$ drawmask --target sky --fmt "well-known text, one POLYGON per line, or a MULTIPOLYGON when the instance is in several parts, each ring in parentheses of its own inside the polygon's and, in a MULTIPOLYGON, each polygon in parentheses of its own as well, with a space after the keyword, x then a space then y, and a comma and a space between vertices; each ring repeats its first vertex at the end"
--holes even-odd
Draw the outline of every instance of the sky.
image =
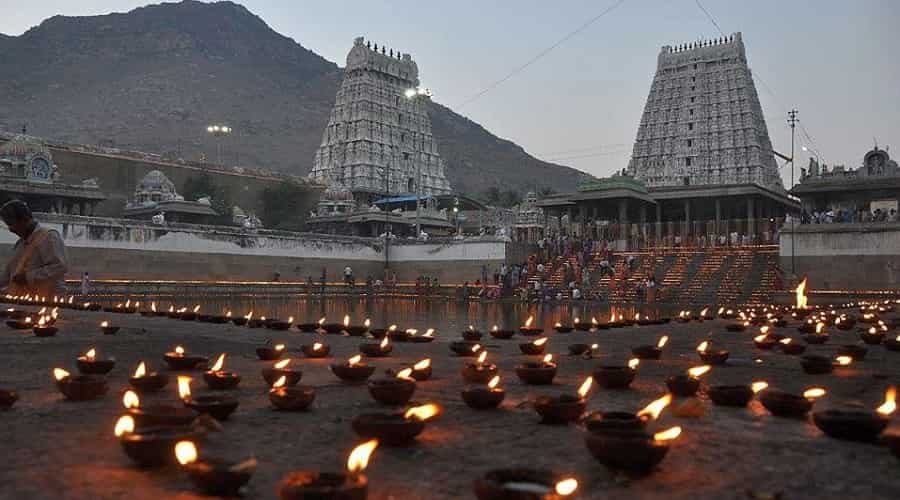
MULTIPOLYGON (((719 31, 693 0, 473 0, 400 2, 383 0, 242 0, 242 4, 266 21, 273 29, 341 66, 357 35, 411 54, 419 66, 422 83, 433 91, 435 100, 470 118, 498 136, 516 142, 534 156, 603 177, 626 167, 661 47, 719 36, 719 31), (613 5, 614 9, 572 34, 613 5), (520 71, 516 70, 544 52, 542 56, 520 71)), ((900 144, 900 61, 895 52, 900 45, 900 0, 700 0, 724 34, 741 31, 775 151, 790 155, 791 132, 786 122, 788 109, 797 108, 802 127, 797 129, 796 174, 814 154, 830 165, 858 166, 875 141, 882 147, 900 144)), ((127 0, 0 0, 4 19, 0 32, 15 36, 53 15, 90 15, 126 11, 149 2, 127 0)), ((791 168, 781 168, 787 185, 791 168)))

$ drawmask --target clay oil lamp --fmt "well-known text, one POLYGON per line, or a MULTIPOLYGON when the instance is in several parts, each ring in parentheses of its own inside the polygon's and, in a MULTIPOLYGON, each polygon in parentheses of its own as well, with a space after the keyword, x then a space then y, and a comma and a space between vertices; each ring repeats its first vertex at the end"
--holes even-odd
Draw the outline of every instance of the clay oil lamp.
POLYGON ((4 389, 0 388, 0 411, 9 410, 13 405, 19 398, 18 394, 13 390, 4 389))
POLYGON ((677 426, 664 431, 651 434, 645 431, 635 431, 607 432, 599 433, 589 432, 585 434, 585 444, 594 458, 607 468, 639 476, 649 474, 663 459, 669 451, 671 441, 677 438, 681 433, 681 428, 677 426))
POLYGON ((526 355, 539 355, 543 354, 545 349, 548 338, 547 337, 543 337, 530 342, 524 343, 520 343, 519 347, 522 353, 526 355))
POLYGON ((414 379, 419 382, 429 380, 432 374, 432 366, 430 358, 426 358, 413 365, 410 376, 414 379))
POLYGON ((835 319, 834 323, 835 327, 843 331, 848 331, 854 328, 856 322, 856 318, 846 316, 842 316, 835 319))
POLYGON ((697 318, 698 320, 705 321, 709 321, 715 319, 714 315, 709 314, 709 308, 707 307, 703 309, 702 309, 699 314, 697 318))
POLYGON ((793 418, 803 418, 812 408, 814 400, 825 395, 826 391, 820 388, 812 388, 805 391, 802 396, 771 389, 767 389, 760 394, 759 400, 767 410, 775 416, 793 418))
POLYGON ((411 376, 412 368, 407 368, 402 370, 394 377, 387 377, 368 381, 368 389, 370 394, 375 401, 386 405, 397 406, 406 404, 411 398, 415 391, 416 387, 416 382, 411 376))
POLYGON ((900 351, 900 334, 895 338, 891 339, 887 339, 882 343, 887 350, 897 352, 895 351, 900 351))
POLYGON ((870 411, 859 409, 831 409, 813 413, 813 421, 818 428, 831 437, 838 439, 865 442, 875 442, 890 422, 891 416, 896 410, 896 391, 895 387, 889 387, 886 392, 884 403, 874 411, 870 411))
POLYGON ((807 318, 805 322, 798 327, 797 326, 797 330, 801 333, 810 334, 815 332, 816 323, 813 318, 807 318))
POLYGON ((749 322, 743 322, 730 323, 726 326, 726 330, 730 332, 742 332, 746 330, 749 326, 749 322))
MULTIPOLYGON (((344 325, 340 323, 327 323, 323 321, 319 327, 327 334, 339 335, 343 333, 344 329, 344 325)), ((344 321, 349 324, 349 317, 345 316, 344 321)))
POLYGON ((855 361, 860 361, 864 359, 867 353, 868 349, 860 345, 854 344, 841 345, 838 351, 838 355, 851 357, 855 361))
POLYGON ((253 318, 253 311, 250 311, 247 315, 235 317, 232 319, 232 323, 237 326, 246 326, 253 318))
POLYGON ((410 330, 399 330, 396 325, 391 325, 386 332, 385 337, 389 339, 393 342, 407 342, 410 336, 410 330))
POLYGON ((415 329, 407 329, 408 336, 407 341, 413 343, 428 343, 433 342, 435 332, 433 328, 428 328, 424 334, 418 336, 418 331, 415 329))
MULTIPOLYGON (((826 357, 817 355, 807 355, 802 357, 801 362, 801 366, 804 372, 808 374, 827 374, 832 372, 834 367, 832 360, 826 357)), ((848 356, 847 360, 851 360, 848 356)))
POLYGON ((829 335, 824 332, 825 324, 826 323, 820 322, 815 324, 813 332, 804 335, 804 341, 808 344, 813 344, 817 345, 826 343, 829 339, 829 335))
POLYGON ((699 377, 709 372, 711 368, 710 364, 690 368, 687 373, 671 376, 666 379, 666 384, 670 392, 676 396, 683 397, 690 397, 694 396, 700 387, 701 382, 699 377))
POLYGON ((779 341, 779 346, 781 350, 784 354, 791 355, 799 355, 805 352, 806 348, 804 344, 793 342, 793 339, 789 338, 784 338, 779 341))
POLYGON ((754 337, 754 343, 756 347, 761 350, 770 350, 774 348, 778 344, 778 340, 769 334, 769 326, 763 326, 760 330, 760 335, 754 337))
POLYGON ((522 335, 531 336, 541 335, 543 332, 543 328, 537 327, 532 326, 534 320, 533 316, 529 316, 524 325, 519 328, 519 331, 522 335))
POLYGON ((150 309, 141 310, 139 315, 146 317, 153 317, 157 315, 157 310, 155 301, 151 301, 150 308, 150 309))
POLYGON ((729 351, 725 350, 709 350, 710 341, 703 341, 696 349, 701 360, 708 365, 721 365, 725 363, 729 356, 729 351))
POLYGON ((667 336, 661 336, 656 345, 646 345, 638 346, 632 349, 632 354, 639 359, 644 360, 658 360, 661 356, 663 347, 667 344, 669 337, 667 336))
POLYGON ((554 326, 554 330, 558 333, 569 333, 573 331, 574 329, 575 328, 571 325, 564 325, 559 322, 556 322, 554 326))
POLYGON ((174 453, 177 461, 186 472, 194 484, 205 494, 228 497, 237 496, 241 488, 248 483, 257 467, 257 460, 252 458, 236 463, 214 458, 199 458, 197 449, 193 441, 189 440, 178 441, 174 447, 174 453))
POLYGON ((673 399, 672 394, 667 394, 650 403, 637 413, 622 411, 600 412, 593 412, 586 417, 583 422, 587 430, 594 433, 611 432, 630 432, 643 431, 649 421, 656 420, 665 408, 669 406, 673 399))
POLYGON ((277 344, 273 345, 268 340, 264 346, 256 348, 256 353, 259 359, 263 361, 274 361, 280 359, 286 350, 285 344, 277 344))
POLYGON ((466 387, 461 391, 461 395, 464 402, 471 408, 479 410, 493 409, 498 407, 502 402, 505 396, 505 391, 498 387, 500 379, 496 374, 486 385, 474 385, 466 387))
POLYGON ((111 325, 108 320, 105 320, 100 323, 100 328, 103 335, 115 335, 121 328, 117 325, 111 325))
POLYGON ((19 310, 14 308, 8 308, 3 310, 0 316, 5 319, 16 320, 24 319, 29 316, 28 312, 23 310, 19 310))
POLYGON ((625 366, 613 365, 604 365, 595 367, 593 371, 593 377, 600 387, 617 390, 626 389, 630 386, 636 375, 638 366, 640 362, 638 358, 632 358, 625 366))
POLYGON ((463 341, 455 341, 450 343, 450 350, 460 357, 474 357, 478 355, 478 352, 481 348, 480 344, 475 342, 463 341))
POLYGON ((486 363, 487 351, 483 349, 474 363, 466 363, 461 370, 461 375, 465 382, 472 384, 485 384, 499 372, 496 364, 486 363))
POLYGON ((361 361, 362 355, 357 355, 348 359, 347 363, 333 364, 330 367, 332 371, 337 377, 346 382, 361 382, 366 380, 375 372, 375 367, 368 365, 361 361))
POLYGON ((425 428, 427 422, 439 415, 441 410, 437 404, 426 404, 420 406, 412 407, 401 413, 377 414, 373 413, 358 415, 352 422, 352 427, 359 436, 365 439, 375 438, 379 442, 389 446, 404 446, 410 444, 425 428))
POLYGON ((183 347, 177 345, 174 350, 175 351, 168 352, 164 355, 164 359, 170 369, 175 371, 184 370, 193 370, 206 365, 208 361, 207 357, 192 355, 188 355, 183 347))
POLYGON ((92 348, 76 359, 78 369, 80 373, 87 375, 104 375, 110 372, 115 367, 115 360, 111 358, 104 359, 96 357, 96 350, 92 348))
POLYGON ((273 364, 273 366, 262 370, 261 374, 265 382, 270 386, 271 386, 282 377, 286 378, 285 385, 288 386, 294 386, 302 379, 302 371, 293 369, 289 367, 291 360, 289 359, 284 359, 273 364))
POLYGON ((564 478, 549 471, 523 468, 514 469, 499 469, 488 472, 481 478, 476 480, 473 486, 476 498, 482 500, 558 500, 569 497, 577 490, 578 482, 573 478, 564 478))
POLYGON ((226 390, 235 389, 241 380, 241 376, 233 372, 225 371, 224 366, 226 354, 222 352, 210 369, 204 373, 204 380, 209 388, 213 390, 226 390))
POLYGON ((692 319, 692 315, 690 311, 680 311, 676 321, 678 321, 682 323, 687 323, 691 321, 692 319))
POLYGON ((369 330, 369 335, 374 338, 379 340, 386 337, 390 332, 394 332, 398 327, 395 325, 391 325, 386 328, 374 328, 369 330))
POLYGON ((266 327, 273 330, 282 331, 287 331, 293 326, 294 318, 293 316, 290 316, 287 321, 275 318, 271 318, 267 320, 266 327))
POLYGON ((315 342, 311 344, 305 344, 301 346, 301 350, 305 357, 310 358, 323 358, 327 357, 330 353, 330 346, 324 343, 320 342, 315 342))
POLYGON ((264 316, 260 316, 259 318, 252 318, 247 321, 247 327, 254 329, 265 327, 268 323, 268 319, 264 316))
POLYGON ((197 412, 189 408, 162 403, 153 404, 149 406, 142 406, 139 397, 134 391, 128 390, 123 396, 123 404, 126 409, 126 414, 133 418, 136 429, 164 427, 189 427, 198 416, 197 412))
POLYGON ((137 465, 144 468, 157 468, 174 464, 175 458, 173 451, 178 442, 189 439, 198 440, 202 435, 202 431, 189 427, 162 427, 137 429, 134 418, 129 415, 122 415, 115 424, 114 433, 119 440, 125 454, 137 465))
MULTIPOLYGON (((33 328, 33 332, 35 336, 40 337, 48 337, 55 336, 58 330, 58 328, 50 324, 50 320, 45 316, 41 316, 38 321, 38 322, 33 328)), ((27 321, 31 318, 26 318, 27 321)))
POLYGON ((574 344, 570 344, 567 348, 569 354, 573 356, 588 355, 591 353, 593 346, 597 346, 597 344, 590 345, 581 343, 574 344))
POLYGON ((587 377, 578 389, 577 394, 563 394, 556 396, 552 396, 542 395, 537 397, 534 402, 534 406, 535 410, 541 418, 541 423, 548 424, 565 424, 577 421, 585 411, 586 405, 586 397, 593 383, 593 377, 587 377))
POLYGON ((197 320, 200 307, 198 303, 194 308, 190 310, 184 309, 179 315, 179 319, 185 321, 193 321, 197 320))
POLYGON ((468 341, 475 342, 479 341, 482 337, 482 333, 472 325, 469 325, 466 329, 461 332, 461 337, 462 335, 463 340, 468 341))
POLYGON ((582 322, 578 316, 573 319, 573 326, 575 330, 584 332, 585 331, 589 331, 591 328, 591 324, 588 322, 582 322))
POLYGON ((860 333, 860 337, 862 341, 866 344, 871 345, 877 345, 881 344, 884 339, 886 335, 886 327, 882 330, 875 326, 873 326, 864 332, 860 333))
POLYGON ((748 385, 722 385, 712 386, 708 388, 707 393, 711 401, 717 406, 740 407, 746 407, 755 394, 768 387, 768 383, 763 381, 759 381, 748 385))
POLYGON ((347 463, 347 473, 341 473, 310 471, 295 471, 288 474, 281 480, 278 486, 278 493, 280 500, 365 500, 367 496, 368 480, 362 473, 367 466, 371 454, 379 444, 378 440, 371 440, 356 447, 351 453, 347 463))
POLYGON ((208 414, 217 420, 224 421, 236 410, 239 405, 238 400, 230 396, 224 395, 214 395, 192 396, 190 386, 192 379, 186 376, 179 376, 177 380, 178 384, 179 395, 187 408, 191 408, 201 414, 208 414))
POLYGON ((108 390, 108 385, 104 377, 96 375, 83 375, 71 376, 67 371, 60 368, 54 368, 53 373, 58 390, 70 401, 83 401, 96 399, 105 395, 108 390))
POLYGON ((369 319, 366 319, 362 325, 349 325, 349 316, 345 316, 344 321, 344 331, 350 336, 363 336, 367 334, 371 323, 369 319))
POLYGON ((178 319, 182 313, 186 311, 188 309, 186 308, 181 308, 177 310, 175 309, 174 305, 170 305, 169 309, 167 310, 166 315, 169 318, 174 319, 178 319))
POLYGON ((316 322, 309 322, 305 323, 300 323, 296 325, 296 328, 302 332, 307 333, 314 333, 319 329, 320 323, 316 322))
POLYGON ((389 356, 393 348, 393 347, 389 340, 386 336, 379 344, 371 343, 360 344, 359 349, 361 353, 368 357, 384 357, 389 356))
POLYGON ((282 375, 272 386, 269 392, 269 399, 271 403, 276 409, 286 411, 302 411, 307 409, 312 403, 315 398, 315 390, 313 387, 304 385, 287 385, 287 377, 282 375))
POLYGON ((520 380, 526 384, 533 385, 548 385, 552 383, 557 371, 557 367, 556 363, 552 361, 552 354, 548 354, 539 362, 527 362, 516 366, 515 371, 520 380))
POLYGON ((129 383, 137 392, 146 394, 157 392, 164 388, 168 384, 169 378, 167 375, 155 372, 148 372, 145 364, 142 360, 137 367, 132 377, 129 378, 129 383))
POLYGON ((515 331, 510 329, 501 329, 498 325, 494 325, 489 331, 490 336, 497 339, 503 339, 503 340, 512 338, 515 334, 515 331))
POLYGON ((19 330, 23 330, 32 329, 35 325, 32 320, 30 316, 23 316, 25 317, 14 319, 8 319, 6 322, 7 326, 13 329, 19 330))

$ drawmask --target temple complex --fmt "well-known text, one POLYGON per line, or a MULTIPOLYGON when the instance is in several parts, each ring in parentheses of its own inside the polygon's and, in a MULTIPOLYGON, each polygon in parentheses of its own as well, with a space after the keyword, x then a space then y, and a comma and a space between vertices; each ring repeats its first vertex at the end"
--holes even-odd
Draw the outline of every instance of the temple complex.
POLYGON ((211 207, 210 199, 203 199, 189 202, 177 193, 174 185, 161 171, 155 170, 146 174, 136 187, 133 199, 127 203, 122 215, 127 218, 150 220, 157 222, 207 223, 218 215, 211 207))
POLYGON ((59 166, 54 162, 51 152, 41 141, 26 135, 17 135, 8 141, 0 144, 0 203, 13 199, 21 199, 36 211, 83 215, 93 215, 96 205, 106 199, 106 195, 100 190, 96 179, 86 179, 79 185, 71 185, 60 182, 59 166))

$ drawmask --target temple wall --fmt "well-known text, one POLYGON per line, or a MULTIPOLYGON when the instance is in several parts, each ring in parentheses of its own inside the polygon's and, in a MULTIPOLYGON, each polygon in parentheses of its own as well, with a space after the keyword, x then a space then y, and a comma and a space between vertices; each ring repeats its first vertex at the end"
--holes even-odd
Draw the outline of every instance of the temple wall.
POLYGON ((846 290, 869 290, 900 289, 900 223, 869 223, 865 224, 830 224, 796 225, 793 232, 786 226, 781 232, 779 257, 781 269, 791 273, 793 259, 794 273, 797 277, 808 276, 811 289, 846 290))
MULTIPOLYGON (((66 243, 70 267, 69 278, 76 279, 86 270, 93 279, 236 281, 270 281, 279 272, 281 281, 304 281, 309 276, 318 281, 324 266, 329 282, 341 281, 343 267, 350 265, 358 281, 364 281, 367 275, 381 277, 385 266, 383 242, 378 239, 270 231, 247 233, 226 227, 183 225, 156 226, 141 221, 38 214, 43 225, 59 231, 66 243)), ((447 241, 428 243, 395 243, 389 247, 390 266, 400 281, 413 281, 419 275, 436 276, 442 283, 455 283, 479 278, 482 263, 496 268, 505 258, 505 242, 501 240, 447 241)), ((4 227, 0 231, 0 259, 6 261, 17 238, 4 227)))

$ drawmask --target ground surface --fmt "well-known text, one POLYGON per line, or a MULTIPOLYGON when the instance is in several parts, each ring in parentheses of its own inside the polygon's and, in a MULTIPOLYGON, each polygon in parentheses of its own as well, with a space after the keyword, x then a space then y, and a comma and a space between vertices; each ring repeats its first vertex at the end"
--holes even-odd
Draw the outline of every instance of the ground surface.
MULTIPOLYGON (((817 409, 850 402, 876 408, 889 384, 900 385, 900 354, 872 346, 865 361, 826 376, 805 375, 794 356, 754 350, 750 333, 726 333, 724 321, 627 328, 590 333, 552 334, 548 350, 559 358, 559 374, 553 387, 525 386, 515 378, 514 366, 526 359, 517 348, 522 339, 485 341, 491 360, 500 366, 507 397, 502 409, 488 413, 471 410, 460 401, 462 359, 450 356, 448 341, 457 337, 457 316, 439 314, 432 318, 442 340, 429 344, 396 344, 393 357, 370 361, 380 369, 400 369, 425 357, 433 358, 434 379, 419 384, 413 400, 440 402, 446 413, 430 425, 412 448, 379 448, 368 469, 371 499, 471 498, 471 480, 493 467, 519 465, 550 468, 579 478, 581 498, 746 498, 750 490, 759 499, 782 493, 785 499, 860 498, 900 498, 900 462, 883 446, 842 442, 826 437, 810 422, 771 417, 756 401, 747 410, 715 407, 704 397, 699 398, 707 414, 698 418, 678 418, 668 409, 658 425, 682 425, 684 432, 655 474, 633 481, 610 473, 590 457, 578 426, 543 426, 526 402, 537 395, 573 391, 597 363, 623 363, 633 345, 652 343, 663 333, 672 336, 661 361, 643 363, 631 391, 593 391, 588 410, 638 409, 665 392, 664 378, 699 363, 693 347, 711 332, 717 346, 732 351, 728 366, 715 368, 705 379, 710 384, 746 383, 762 379, 791 392, 818 385, 828 388, 829 395, 816 403, 817 409), (567 346, 577 342, 600 343, 600 361, 565 355, 567 346)), ((128 499, 196 498, 188 478, 176 469, 147 472, 133 468, 111 432, 121 410, 120 393, 137 363, 145 359, 155 369, 164 370, 162 354, 178 343, 201 354, 230 353, 227 368, 244 376, 235 394, 242 404, 220 433, 212 434, 202 449, 235 459, 257 456, 260 467, 245 492, 246 498, 274 498, 277 480, 293 469, 341 470, 349 451, 358 441, 348 421, 359 413, 385 409, 372 400, 364 386, 343 386, 327 369, 331 360, 299 359, 298 348, 316 337, 298 332, 275 332, 155 318, 64 311, 58 337, 41 339, 9 329, 0 328, 0 387, 18 389, 21 399, 11 411, 0 413, 0 440, 3 444, 4 466, 0 471, 0 497, 36 500, 45 498, 128 499), (259 371, 271 363, 255 360, 254 349, 270 337, 286 343, 304 373, 302 382, 317 387, 313 410, 301 414, 272 411, 259 371), (109 378, 111 393, 97 402, 64 402, 52 383, 51 368, 61 366, 75 373, 75 357, 91 346, 119 361, 109 378), (107 315, 124 328, 115 336, 101 336, 96 324, 107 315)), ((334 357, 342 360, 356 353, 360 339, 326 336, 334 357)), ((829 344, 809 347, 811 352, 833 355, 837 344, 857 341, 855 333, 833 331, 829 344)), ((174 382, 161 395, 144 400, 176 399, 174 382)), ((197 395, 206 391, 199 373, 195 375, 194 390, 197 395)), ((560 312, 552 310, 542 322, 555 321, 560 312)), ((792 327, 783 332, 800 337, 792 327)))

